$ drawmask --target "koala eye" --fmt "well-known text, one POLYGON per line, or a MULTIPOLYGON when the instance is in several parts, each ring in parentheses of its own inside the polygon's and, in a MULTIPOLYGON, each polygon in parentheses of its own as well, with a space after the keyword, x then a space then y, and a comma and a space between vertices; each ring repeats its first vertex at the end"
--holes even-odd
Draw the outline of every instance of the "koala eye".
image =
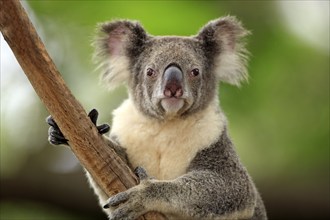
POLYGON ((196 68, 191 71, 191 75, 194 77, 198 76, 200 73, 198 68, 196 68))
POLYGON ((149 68, 148 68, 146 72, 147 76, 151 77, 152 76, 156 73, 155 72, 153 69, 149 68))

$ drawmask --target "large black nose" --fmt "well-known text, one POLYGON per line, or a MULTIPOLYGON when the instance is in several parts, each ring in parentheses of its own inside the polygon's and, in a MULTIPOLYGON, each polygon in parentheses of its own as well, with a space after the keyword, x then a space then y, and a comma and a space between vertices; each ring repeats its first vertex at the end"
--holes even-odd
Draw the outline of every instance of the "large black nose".
POLYGON ((165 85, 164 90, 164 95, 169 98, 173 97, 178 98, 182 96, 183 94, 182 83, 183 85, 183 74, 179 67, 178 67, 175 65, 171 65, 165 69, 164 76, 164 81, 165 85))

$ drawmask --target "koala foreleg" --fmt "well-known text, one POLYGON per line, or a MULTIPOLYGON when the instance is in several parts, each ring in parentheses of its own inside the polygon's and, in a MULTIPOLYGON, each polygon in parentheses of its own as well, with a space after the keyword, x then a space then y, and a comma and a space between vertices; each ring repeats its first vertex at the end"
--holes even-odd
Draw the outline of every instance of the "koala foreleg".
POLYGON ((124 219, 131 220, 135 219, 149 211, 158 211, 173 219, 248 219, 252 217, 253 213, 254 201, 253 196, 246 196, 247 193, 251 192, 248 185, 244 186, 244 183, 238 182, 233 179, 228 182, 219 177, 217 174, 207 171, 193 171, 171 181, 161 181, 148 178, 144 170, 140 168, 137 173, 141 180, 140 184, 124 192, 122 192, 110 198, 104 206, 104 208, 112 208, 109 218, 111 220, 117 220, 124 219))

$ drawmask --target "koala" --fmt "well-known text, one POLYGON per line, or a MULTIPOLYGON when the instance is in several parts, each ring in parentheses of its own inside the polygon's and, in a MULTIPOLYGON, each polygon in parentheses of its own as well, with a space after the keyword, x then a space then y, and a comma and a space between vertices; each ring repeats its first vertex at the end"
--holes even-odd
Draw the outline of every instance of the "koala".
MULTIPOLYGON (((219 105, 218 88, 220 81, 238 86, 247 79, 247 52, 245 48, 245 38, 249 33, 235 17, 228 16, 208 22, 196 35, 190 37, 168 36, 153 36, 147 33, 138 21, 116 20, 100 25, 99 34, 95 42, 96 56, 100 62, 100 67, 103 71, 102 79, 111 89, 125 83, 128 89, 128 97, 113 113, 113 121, 109 137, 105 137, 106 141, 111 142, 116 146, 115 151, 134 169, 141 181, 137 186, 108 198, 87 172, 87 176, 110 220, 135 219, 148 212, 155 211, 162 213, 167 219, 208 219, 241 219, 266 220, 267 216, 263 201, 246 169, 242 164, 229 137, 227 120, 219 105)), ((69 144, 51 117, 47 119, 50 125, 49 141, 54 144, 69 144)), ((102 135, 110 129, 107 125, 102 125, 97 127, 102 135)), ((93 110, 90 114, 91 119, 96 125, 97 111, 93 110)))

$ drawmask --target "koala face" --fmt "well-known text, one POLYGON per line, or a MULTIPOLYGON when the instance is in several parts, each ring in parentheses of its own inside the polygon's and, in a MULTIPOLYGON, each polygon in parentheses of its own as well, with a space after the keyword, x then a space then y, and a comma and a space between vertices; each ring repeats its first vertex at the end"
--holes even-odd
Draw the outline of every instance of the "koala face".
POLYGON ((185 116, 204 109, 216 97, 218 81, 224 81, 237 85, 246 78, 246 53, 241 39, 248 33, 234 17, 227 17, 209 22, 196 36, 188 37, 177 37, 173 36, 157 37, 148 35, 139 23, 125 20, 115 21, 101 25, 102 34, 96 42, 97 55, 102 58, 101 66, 104 70, 103 79, 112 87, 125 82, 128 86, 129 94, 138 109, 146 115, 158 119, 166 119, 185 116))
POLYGON ((146 42, 144 51, 140 54, 132 64, 132 77, 128 84, 131 96, 137 105, 145 114, 158 118, 166 118, 187 115, 205 107, 215 94, 216 81, 210 64, 204 55, 202 46, 198 41, 189 38, 167 37, 155 37, 146 42))

